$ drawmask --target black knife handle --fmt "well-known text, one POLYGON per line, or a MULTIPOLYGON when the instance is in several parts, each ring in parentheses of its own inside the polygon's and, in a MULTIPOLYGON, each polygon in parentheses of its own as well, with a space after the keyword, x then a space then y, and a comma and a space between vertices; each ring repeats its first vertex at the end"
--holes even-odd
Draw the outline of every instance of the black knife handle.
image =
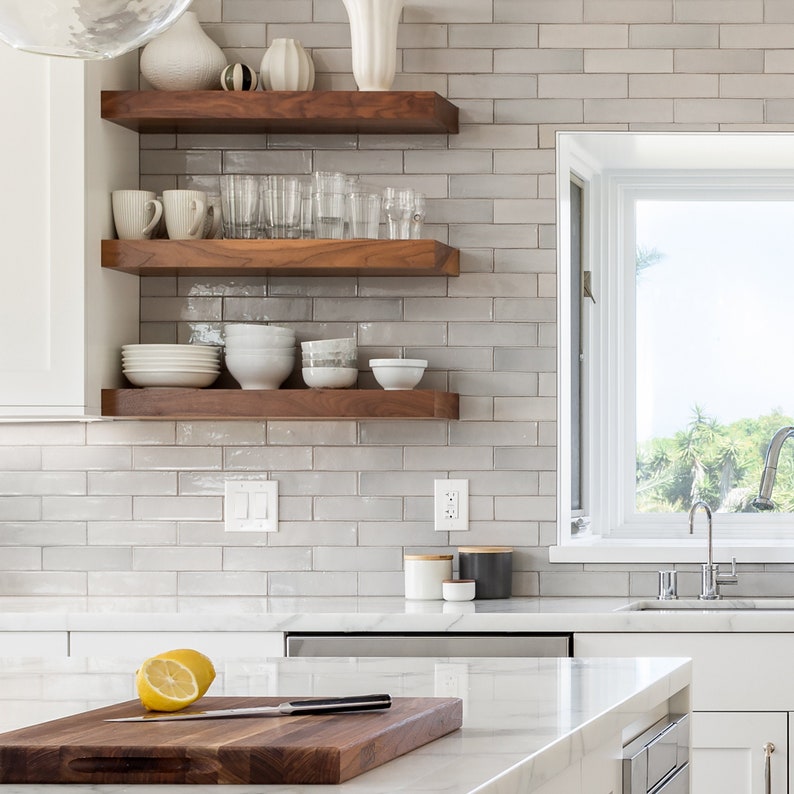
POLYGON ((361 711, 379 709, 388 709, 392 703, 392 697, 388 694, 376 694, 374 695, 352 696, 348 697, 291 701, 282 705, 281 710, 286 714, 316 714, 351 711, 361 711))

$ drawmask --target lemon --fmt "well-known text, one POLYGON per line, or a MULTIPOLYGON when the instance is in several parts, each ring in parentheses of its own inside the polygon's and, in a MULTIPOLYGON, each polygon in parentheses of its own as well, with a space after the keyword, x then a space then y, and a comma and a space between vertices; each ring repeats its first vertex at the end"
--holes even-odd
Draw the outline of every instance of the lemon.
POLYGON ((139 698, 146 709, 156 711, 176 711, 189 705, 205 694, 215 677, 216 673, 211 660, 200 652, 190 649, 175 649, 147 659, 136 673, 136 685, 139 698))
POLYGON ((155 658, 175 661, 181 663, 191 671, 195 677, 199 691, 198 697, 202 697, 207 691, 215 678, 216 672, 212 661, 205 655, 193 649, 176 649, 159 654, 155 658))

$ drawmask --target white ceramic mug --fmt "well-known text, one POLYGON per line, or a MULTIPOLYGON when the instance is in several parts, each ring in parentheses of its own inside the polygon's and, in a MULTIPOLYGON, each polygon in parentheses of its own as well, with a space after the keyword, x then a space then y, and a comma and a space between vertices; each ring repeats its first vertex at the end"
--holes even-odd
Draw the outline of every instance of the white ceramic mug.
POLYGON ((113 215, 118 239, 149 239, 160 221, 163 213, 163 205, 156 197, 155 192, 129 189, 113 191, 111 195, 113 215))
POLYGON ((205 191, 191 190, 164 190, 163 195, 163 200, 166 228, 170 239, 202 239, 204 235, 204 227, 207 211, 207 195, 205 191))

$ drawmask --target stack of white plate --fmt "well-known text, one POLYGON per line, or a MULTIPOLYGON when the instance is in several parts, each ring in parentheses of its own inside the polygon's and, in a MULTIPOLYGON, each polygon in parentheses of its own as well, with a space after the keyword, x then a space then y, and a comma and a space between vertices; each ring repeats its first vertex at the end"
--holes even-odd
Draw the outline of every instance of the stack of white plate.
POLYGON ((131 344, 122 346, 122 359, 123 373, 132 384, 143 387, 176 387, 201 388, 211 385, 220 374, 220 348, 212 346, 188 344, 131 344))
POLYGON ((225 359, 227 368, 243 389, 278 389, 283 382, 293 371, 295 359, 295 331, 276 325, 244 324, 227 324, 224 329, 225 343, 225 359))

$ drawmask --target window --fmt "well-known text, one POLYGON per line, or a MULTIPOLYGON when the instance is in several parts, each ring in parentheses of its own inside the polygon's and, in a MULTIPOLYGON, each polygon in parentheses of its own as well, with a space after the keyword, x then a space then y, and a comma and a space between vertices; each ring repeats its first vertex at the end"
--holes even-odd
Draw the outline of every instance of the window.
MULTIPOLYGON (((794 328, 788 303, 794 290, 794 140, 787 136, 602 133, 560 133, 558 154, 559 236, 559 491, 560 548, 592 550, 582 558, 649 561, 648 548, 658 549, 658 559, 703 561, 703 540, 688 535, 687 511, 694 499, 705 499, 715 512, 715 541, 744 548, 738 559, 768 559, 769 546, 790 545, 794 559, 794 440, 783 448, 774 495, 779 511, 758 515, 749 504, 758 489, 765 447, 779 426, 794 424, 794 328), (592 271, 592 301, 582 284, 592 271)), ((572 555, 553 550, 552 559, 574 559, 572 555)))

